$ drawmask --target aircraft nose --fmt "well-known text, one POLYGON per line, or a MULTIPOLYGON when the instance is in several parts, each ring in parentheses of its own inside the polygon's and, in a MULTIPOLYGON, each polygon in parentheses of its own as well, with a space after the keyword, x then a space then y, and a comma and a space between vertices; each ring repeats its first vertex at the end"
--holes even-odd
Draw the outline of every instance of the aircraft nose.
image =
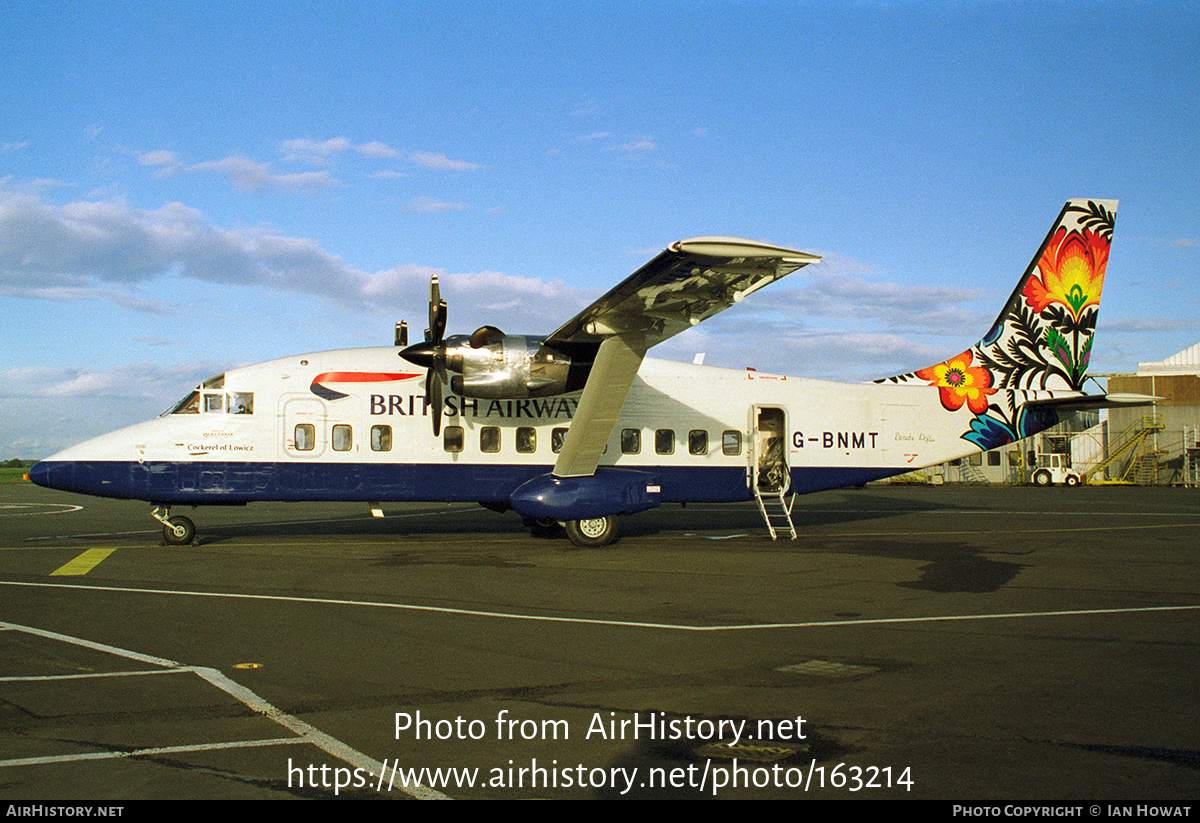
POLYGON ((423 342, 407 347, 400 352, 400 356, 412 363, 426 369, 432 367, 433 363, 435 350, 433 344, 427 342, 423 342))
POLYGON ((67 464, 48 461, 43 460, 36 463, 30 468, 29 473, 30 481, 39 486, 50 488, 56 488, 54 480, 56 474, 62 474, 63 470, 68 468, 67 464))

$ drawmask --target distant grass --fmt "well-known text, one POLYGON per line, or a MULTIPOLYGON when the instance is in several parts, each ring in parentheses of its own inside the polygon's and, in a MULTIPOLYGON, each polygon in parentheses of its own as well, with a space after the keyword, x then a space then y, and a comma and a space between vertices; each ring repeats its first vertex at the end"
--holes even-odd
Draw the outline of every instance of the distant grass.
POLYGON ((8 468, 0 467, 0 483, 16 482, 20 482, 25 474, 29 471, 29 467, 15 468, 8 468))

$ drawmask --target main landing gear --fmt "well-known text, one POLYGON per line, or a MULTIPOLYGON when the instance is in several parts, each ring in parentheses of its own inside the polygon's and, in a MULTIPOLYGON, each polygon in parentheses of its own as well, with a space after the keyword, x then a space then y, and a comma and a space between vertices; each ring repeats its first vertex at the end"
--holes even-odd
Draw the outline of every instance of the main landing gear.
POLYGON ((189 518, 182 516, 169 517, 170 507, 166 506, 155 506, 150 515, 163 524, 163 541, 169 545, 187 545, 193 542, 196 530, 194 523, 189 518))
POLYGON ((589 519, 566 521, 565 526, 568 537, 573 544, 582 547, 597 547, 606 545, 612 542, 617 536, 617 518, 613 514, 605 517, 589 519))
POLYGON ((553 519, 542 519, 526 518, 522 521, 533 537, 549 539, 558 537, 564 530, 572 543, 581 547, 597 547, 607 545, 617 538, 617 516, 611 515, 605 517, 561 522, 553 519))

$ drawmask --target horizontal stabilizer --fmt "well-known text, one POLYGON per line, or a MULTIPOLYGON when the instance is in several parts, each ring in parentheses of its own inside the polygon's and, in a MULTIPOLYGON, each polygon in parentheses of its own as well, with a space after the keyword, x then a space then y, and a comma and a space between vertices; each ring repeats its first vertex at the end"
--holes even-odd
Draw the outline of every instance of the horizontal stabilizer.
POLYGON ((1082 395, 1058 397, 1026 401, 1024 405, 1028 407, 1052 409, 1059 412, 1071 412, 1107 408, 1151 405, 1164 398, 1155 396, 1130 393, 1109 393, 1097 395, 1082 395))

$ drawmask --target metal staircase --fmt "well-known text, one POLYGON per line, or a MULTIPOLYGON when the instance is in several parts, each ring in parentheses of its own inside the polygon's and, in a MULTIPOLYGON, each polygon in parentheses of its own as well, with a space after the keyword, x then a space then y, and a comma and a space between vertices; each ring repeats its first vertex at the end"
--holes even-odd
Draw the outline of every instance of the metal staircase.
POLYGON ((785 494, 783 488, 766 489, 760 488, 756 483, 755 488, 755 496, 760 512, 763 516, 772 540, 777 539, 779 533, 787 533, 793 541, 797 538, 797 533, 792 520, 790 512, 795 499, 794 494, 790 500, 785 499, 785 494))
POLYGON ((1143 485, 1153 484, 1157 479, 1158 460, 1162 452, 1150 447, 1151 436, 1164 428, 1163 416, 1159 414, 1147 414, 1133 424, 1110 443, 1107 455, 1093 465, 1087 467, 1081 471, 1087 482, 1136 483, 1143 485), (1106 481, 1097 481, 1092 478, 1123 458, 1129 458, 1124 470, 1117 478, 1106 481))

